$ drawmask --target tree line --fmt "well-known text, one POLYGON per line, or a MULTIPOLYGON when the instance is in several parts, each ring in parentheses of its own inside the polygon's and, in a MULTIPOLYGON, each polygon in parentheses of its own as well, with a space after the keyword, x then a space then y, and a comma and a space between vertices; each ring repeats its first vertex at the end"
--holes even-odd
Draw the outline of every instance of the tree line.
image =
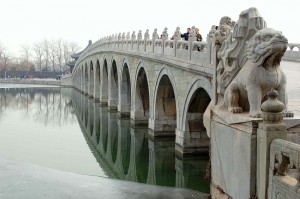
POLYGON ((0 43, 0 71, 6 70, 7 71, 55 71, 66 72, 70 69, 66 64, 72 60, 71 55, 77 53, 80 48, 76 42, 72 42, 66 41, 62 39, 53 39, 51 40, 45 39, 30 45, 21 45, 21 52, 19 56, 10 56, 6 54, 7 49, 2 45, 0 43))

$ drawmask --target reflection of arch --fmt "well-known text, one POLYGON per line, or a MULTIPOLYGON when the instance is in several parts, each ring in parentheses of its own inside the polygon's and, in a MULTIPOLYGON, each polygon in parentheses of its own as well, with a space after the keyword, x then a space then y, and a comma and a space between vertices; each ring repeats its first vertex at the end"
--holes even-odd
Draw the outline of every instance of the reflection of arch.
POLYGON ((122 116, 130 116, 131 104, 131 89, 130 74, 129 69, 127 63, 125 63, 123 67, 121 79, 120 98, 120 111, 122 116))
POLYGON ((88 101, 88 124, 89 122, 88 126, 88 130, 90 131, 91 136, 93 136, 94 128, 94 108, 93 103, 94 105, 93 101, 89 100, 88 101))
POLYGON ((134 117, 135 123, 142 124, 148 124, 149 118, 150 101, 149 94, 149 90, 148 77, 144 67, 140 61, 137 71, 136 75, 137 73, 135 84, 135 95, 134 112, 135 110, 134 117))
POLYGON ((117 117, 117 113, 115 112, 108 112, 108 144, 107 148, 111 150, 106 152, 106 153, 111 155, 111 157, 113 164, 116 162, 118 147, 118 128, 117 117))
POLYGON ((102 141, 101 145, 103 149, 103 150, 106 154, 107 150, 108 142, 108 114, 107 109, 105 109, 101 107, 100 108, 100 112, 99 110, 100 114, 100 141, 102 141))
POLYGON ((124 173, 123 174, 125 177, 129 172, 130 159, 131 149, 131 141, 130 126, 129 128, 130 121, 128 120, 120 119, 122 120, 118 120, 119 134, 119 143, 120 141, 119 150, 120 151, 119 153, 121 156, 120 161, 121 159, 121 165, 123 169, 122 169, 124 173))
MULTIPOLYGON (((154 102, 154 115, 153 113, 154 119, 154 132, 165 132, 160 135, 166 136, 167 135, 174 135, 175 130, 177 125, 177 104, 174 89, 174 82, 171 82, 171 81, 168 75, 168 71, 164 68, 161 72, 158 79, 157 80, 155 92, 154 102)), ((155 136, 159 135, 156 133, 154 133, 154 137, 155 136)))
MULTIPOLYGON (((137 181, 142 183, 146 183, 147 181, 148 172, 149 167, 149 156, 145 156, 142 154, 149 154, 148 139, 140 139, 142 140, 137 140, 142 142, 141 145, 141 149, 136 156, 137 160, 136 159, 136 164, 137 170, 136 168, 137 181), (146 170, 147 172, 142 172, 146 170), (144 169, 147 168, 148 168, 148 169, 144 169)), ((144 134, 139 133, 142 135, 144 134)))

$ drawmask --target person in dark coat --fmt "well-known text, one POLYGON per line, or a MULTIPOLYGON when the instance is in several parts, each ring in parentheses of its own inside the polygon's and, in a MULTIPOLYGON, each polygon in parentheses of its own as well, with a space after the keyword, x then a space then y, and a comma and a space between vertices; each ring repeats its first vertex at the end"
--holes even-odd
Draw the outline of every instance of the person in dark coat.
POLYGON ((192 28, 187 28, 187 32, 183 34, 181 34, 181 38, 184 38, 184 40, 188 41, 189 33, 191 29, 192 28))

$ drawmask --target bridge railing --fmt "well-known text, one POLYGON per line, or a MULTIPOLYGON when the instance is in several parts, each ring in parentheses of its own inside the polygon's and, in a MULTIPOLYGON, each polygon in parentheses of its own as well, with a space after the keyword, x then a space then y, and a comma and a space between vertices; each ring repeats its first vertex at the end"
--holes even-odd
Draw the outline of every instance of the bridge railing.
POLYGON ((289 43, 288 46, 287 50, 284 55, 282 59, 284 60, 291 61, 295 61, 300 62, 300 43, 289 43))
POLYGON ((300 145, 284 140, 280 139, 276 139, 272 141, 270 152, 269 183, 269 187, 268 198, 278 198, 274 197, 279 193, 287 198, 300 198, 300 145))
POLYGON ((141 53, 147 53, 160 54, 165 56, 174 57, 183 60, 194 62, 197 64, 202 63, 206 63, 206 66, 212 66, 213 62, 211 54, 215 53, 211 47, 210 48, 212 41, 209 40, 200 42, 196 40, 196 36, 190 36, 188 41, 182 40, 180 36, 174 34, 172 38, 168 38, 168 35, 165 28, 163 35, 160 39, 155 29, 152 35, 152 40, 149 36, 148 29, 144 35, 144 38, 142 38, 140 30, 137 38, 135 35, 135 31, 130 35, 129 31, 125 37, 125 33, 112 35, 103 38, 97 41, 86 49, 79 58, 77 62, 78 63, 86 57, 101 51, 107 51, 111 50, 119 52, 123 52, 132 53, 136 52, 141 53))

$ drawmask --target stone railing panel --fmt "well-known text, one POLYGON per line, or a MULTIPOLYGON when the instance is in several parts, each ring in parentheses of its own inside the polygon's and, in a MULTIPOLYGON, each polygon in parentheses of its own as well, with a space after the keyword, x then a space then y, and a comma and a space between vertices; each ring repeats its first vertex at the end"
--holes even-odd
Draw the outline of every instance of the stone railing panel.
POLYGON ((279 139, 274 139, 271 144, 270 155, 269 185, 268 198, 273 199, 287 198, 292 199, 300 199, 300 145, 285 140, 279 139))

